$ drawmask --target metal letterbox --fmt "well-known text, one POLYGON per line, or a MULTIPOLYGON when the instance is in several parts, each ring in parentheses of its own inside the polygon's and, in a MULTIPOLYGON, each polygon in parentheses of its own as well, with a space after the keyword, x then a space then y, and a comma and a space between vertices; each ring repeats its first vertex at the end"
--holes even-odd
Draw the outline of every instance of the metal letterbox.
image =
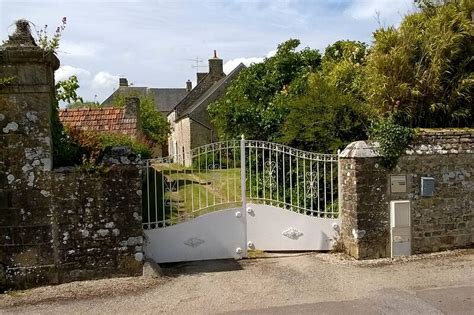
POLYGON ((421 177, 421 196, 433 196, 434 194, 435 183, 435 179, 432 177, 421 177))

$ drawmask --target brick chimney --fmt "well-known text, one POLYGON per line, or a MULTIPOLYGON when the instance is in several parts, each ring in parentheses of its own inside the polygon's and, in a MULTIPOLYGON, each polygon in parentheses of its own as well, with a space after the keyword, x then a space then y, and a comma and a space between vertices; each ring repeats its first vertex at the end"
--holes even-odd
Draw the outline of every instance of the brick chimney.
POLYGON ((186 91, 188 92, 192 90, 192 82, 188 79, 186 83, 186 91))
POLYGON ((127 78, 119 78, 119 87, 125 86, 123 87, 128 87, 128 82, 127 78))
POLYGON ((211 76, 221 77, 224 75, 223 68, 223 60, 217 57, 217 54, 215 49, 213 58, 209 59, 209 72, 211 76))

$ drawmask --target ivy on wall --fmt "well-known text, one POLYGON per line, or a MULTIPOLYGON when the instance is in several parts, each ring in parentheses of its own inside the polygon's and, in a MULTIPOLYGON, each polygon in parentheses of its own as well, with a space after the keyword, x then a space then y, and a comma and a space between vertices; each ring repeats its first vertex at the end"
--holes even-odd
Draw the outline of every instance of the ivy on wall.
POLYGON ((392 116, 375 121, 371 127, 369 132, 371 138, 379 143, 379 152, 382 156, 382 165, 389 169, 393 169, 397 163, 401 155, 402 155, 413 138, 414 134, 414 129, 397 124, 393 116, 392 116))

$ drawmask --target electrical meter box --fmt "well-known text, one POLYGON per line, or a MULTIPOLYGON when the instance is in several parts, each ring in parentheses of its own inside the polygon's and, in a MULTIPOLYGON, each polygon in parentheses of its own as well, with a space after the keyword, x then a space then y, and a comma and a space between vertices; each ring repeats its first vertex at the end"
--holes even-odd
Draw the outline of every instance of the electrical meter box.
POLYGON ((421 196, 433 196, 434 194, 435 183, 435 179, 432 177, 421 177, 421 196))
POLYGON ((391 257, 404 256, 411 255, 411 205, 409 200, 398 200, 390 202, 390 210, 391 252, 391 257))
POLYGON ((393 193, 406 193, 407 191, 407 176, 405 175, 391 175, 390 178, 390 192, 393 193))

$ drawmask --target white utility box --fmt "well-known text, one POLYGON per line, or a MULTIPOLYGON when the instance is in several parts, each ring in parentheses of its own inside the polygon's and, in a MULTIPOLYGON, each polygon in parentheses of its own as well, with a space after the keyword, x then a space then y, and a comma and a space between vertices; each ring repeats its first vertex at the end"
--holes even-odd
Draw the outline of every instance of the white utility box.
POLYGON ((395 201, 390 201, 390 217, 391 239, 391 257, 404 256, 411 255, 411 205, 409 200, 399 200, 395 201))

